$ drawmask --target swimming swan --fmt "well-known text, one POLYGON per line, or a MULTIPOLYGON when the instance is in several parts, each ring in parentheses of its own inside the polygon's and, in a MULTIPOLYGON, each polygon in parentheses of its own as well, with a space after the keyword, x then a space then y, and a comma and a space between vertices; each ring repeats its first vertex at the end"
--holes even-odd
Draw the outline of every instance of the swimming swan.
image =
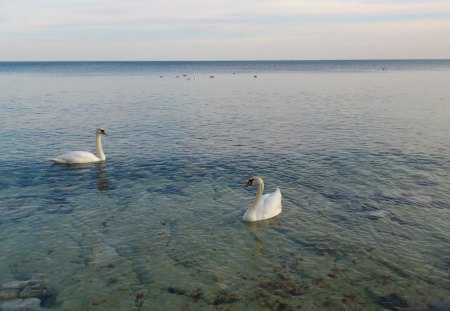
POLYGON ((100 162, 105 161, 106 158, 102 148, 101 137, 103 135, 107 135, 106 131, 102 128, 98 128, 96 131, 96 156, 92 153, 83 151, 75 151, 69 152, 51 159, 50 160, 58 164, 70 164, 91 163, 100 162))
POLYGON ((281 203, 282 195, 280 190, 277 186, 275 192, 263 195, 264 189, 264 184, 262 178, 258 176, 254 176, 245 183, 244 187, 252 186, 254 184, 258 185, 258 192, 255 199, 254 203, 248 209, 243 216, 243 221, 251 222, 263 220, 275 217, 276 216, 281 213, 282 209, 281 203))

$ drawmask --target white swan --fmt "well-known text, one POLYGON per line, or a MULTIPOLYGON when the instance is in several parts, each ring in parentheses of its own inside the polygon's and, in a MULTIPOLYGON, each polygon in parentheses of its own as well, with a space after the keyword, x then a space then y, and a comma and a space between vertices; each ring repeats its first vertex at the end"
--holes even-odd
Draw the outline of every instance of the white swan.
POLYGON ((83 151, 75 151, 69 152, 51 159, 50 160, 58 164, 71 164, 92 163, 105 161, 106 158, 102 148, 101 137, 103 135, 107 135, 106 131, 102 128, 98 128, 96 131, 96 156, 92 153, 83 151))
POLYGON ((254 203, 248 209, 243 216, 243 221, 251 222, 263 220, 267 219, 272 218, 280 214, 282 210, 281 202, 282 196, 280 189, 279 190, 278 186, 275 192, 263 195, 264 189, 264 184, 262 178, 258 176, 255 176, 248 180, 244 186, 245 187, 251 186, 254 184, 258 185, 258 192, 255 199, 254 203))

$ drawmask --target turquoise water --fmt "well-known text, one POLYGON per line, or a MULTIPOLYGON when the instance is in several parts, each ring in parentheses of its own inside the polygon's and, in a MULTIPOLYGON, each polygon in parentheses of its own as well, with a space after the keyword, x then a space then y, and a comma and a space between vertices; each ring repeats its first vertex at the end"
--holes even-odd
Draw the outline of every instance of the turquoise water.
POLYGON ((358 62, 108 63, 0 63, 0 284, 31 279, 49 292, 37 294, 44 310, 394 310, 449 310, 450 302, 450 76, 450 61, 362 61, 358 62), (258 223, 242 223, 241 218, 257 191, 241 187, 253 174, 263 176, 268 193, 279 187, 283 194, 283 212, 278 218, 258 223), (102 140, 107 162, 81 167, 54 166, 45 159, 72 150, 95 151, 95 128, 104 127, 109 135, 102 140))

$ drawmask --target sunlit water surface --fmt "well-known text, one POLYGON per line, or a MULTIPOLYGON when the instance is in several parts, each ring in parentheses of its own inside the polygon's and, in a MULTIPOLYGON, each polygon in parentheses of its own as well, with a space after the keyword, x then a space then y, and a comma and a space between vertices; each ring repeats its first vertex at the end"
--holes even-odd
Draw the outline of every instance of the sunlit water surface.
POLYGON ((90 70, 33 70, 5 63, 0 74, 0 284, 16 280, 37 280, 52 293, 42 299, 42 309, 61 310, 399 310, 448 310, 450 303, 450 67, 438 69, 381 70, 379 66, 354 70, 265 70, 219 67, 158 67, 157 72, 131 70, 112 63, 113 72, 90 70), (279 186, 283 194, 283 214, 272 220, 250 224, 240 221, 257 190, 241 188, 250 176, 262 175, 269 193, 279 186), (84 167, 53 166, 45 159, 72 150, 95 151, 95 128, 104 127, 109 134, 103 141, 107 162, 84 167))

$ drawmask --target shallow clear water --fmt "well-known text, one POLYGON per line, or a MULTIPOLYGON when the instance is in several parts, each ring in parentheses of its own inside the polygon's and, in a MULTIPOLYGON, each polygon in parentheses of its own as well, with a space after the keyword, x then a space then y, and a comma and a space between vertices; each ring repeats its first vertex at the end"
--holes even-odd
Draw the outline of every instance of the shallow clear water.
POLYGON ((290 71, 281 65, 259 70, 256 65, 195 63, 190 67, 162 64, 156 69, 134 70, 121 63, 102 64, 108 68, 82 69, 53 68, 54 64, 39 64, 40 70, 25 68, 23 64, 0 64, 0 284, 15 280, 37 280, 54 293, 43 305, 45 309, 66 310, 371 310, 409 308, 416 310, 447 310, 450 304, 450 82, 450 62, 414 65, 390 64, 387 71, 380 70, 379 63, 348 64, 338 63, 290 71), (283 214, 272 220, 249 224, 240 221, 243 214, 252 201, 257 189, 242 189, 245 180, 257 174, 263 177, 268 193, 279 186, 283 194, 283 214), (95 150, 95 127, 105 127, 110 135, 103 139, 107 162, 83 167, 54 166, 44 159, 72 150, 95 150))

